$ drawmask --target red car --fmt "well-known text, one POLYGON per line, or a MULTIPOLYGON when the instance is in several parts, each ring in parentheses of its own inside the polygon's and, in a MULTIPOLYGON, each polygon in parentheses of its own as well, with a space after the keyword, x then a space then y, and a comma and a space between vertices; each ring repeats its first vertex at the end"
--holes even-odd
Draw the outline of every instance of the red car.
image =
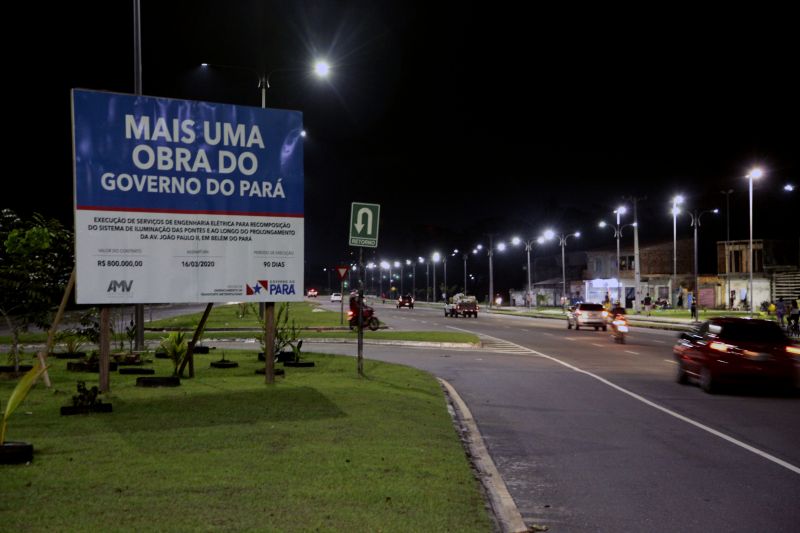
POLYGON ((800 347, 793 344, 775 322, 748 318, 720 317, 708 320, 692 332, 681 334, 673 350, 678 365, 677 381, 684 385, 691 378, 697 378, 703 390, 709 393, 717 392, 720 384, 738 381, 769 381, 793 389, 797 384, 800 347))
POLYGON ((414 306, 414 298, 409 294, 399 297, 396 304, 397 310, 403 307, 407 307, 413 310, 414 306))

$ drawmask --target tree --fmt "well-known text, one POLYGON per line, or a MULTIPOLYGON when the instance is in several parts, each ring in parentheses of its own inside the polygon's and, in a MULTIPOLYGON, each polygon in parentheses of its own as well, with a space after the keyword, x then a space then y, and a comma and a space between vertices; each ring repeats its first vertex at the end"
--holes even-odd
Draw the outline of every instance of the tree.
POLYGON ((11 356, 17 369, 19 364, 19 334, 27 330, 31 324, 44 328, 49 325, 52 309, 59 302, 74 265, 72 233, 54 219, 48 219, 35 213, 30 220, 23 220, 10 209, 3 209, 0 213, 0 313, 13 336, 11 356))

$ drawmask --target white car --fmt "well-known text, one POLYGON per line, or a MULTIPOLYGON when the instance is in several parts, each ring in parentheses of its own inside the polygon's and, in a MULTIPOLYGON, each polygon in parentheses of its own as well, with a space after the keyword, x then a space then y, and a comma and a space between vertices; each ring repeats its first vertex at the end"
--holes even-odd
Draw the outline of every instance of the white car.
POLYGON ((330 297, 330 301, 333 302, 341 302, 342 300, 342 294, 340 293, 332 293, 330 297))

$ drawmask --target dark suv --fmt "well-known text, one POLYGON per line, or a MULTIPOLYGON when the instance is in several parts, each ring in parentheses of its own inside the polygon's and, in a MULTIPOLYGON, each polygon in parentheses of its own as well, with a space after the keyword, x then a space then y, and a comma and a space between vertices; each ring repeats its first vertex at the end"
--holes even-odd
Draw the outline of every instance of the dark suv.
POLYGON ((582 326, 587 326, 592 327, 596 330, 602 328, 604 332, 608 329, 606 320, 608 313, 601 304, 589 303, 580 303, 570 308, 567 315, 567 326, 569 330, 574 326, 577 331, 582 326))
POLYGON ((413 310, 414 306, 414 299, 411 295, 407 295, 399 297, 397 301, 397 308, 399 309, 403 307, 407 307, 413 310))

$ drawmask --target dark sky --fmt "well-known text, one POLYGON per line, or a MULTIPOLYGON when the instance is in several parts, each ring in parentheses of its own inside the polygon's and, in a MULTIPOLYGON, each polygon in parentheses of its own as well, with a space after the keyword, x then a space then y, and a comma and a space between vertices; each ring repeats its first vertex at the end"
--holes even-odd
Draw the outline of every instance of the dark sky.
MULTIPOLYGON (((268 1, 215 1, 157 2, 142 0, 143 94, 260 106, 255 75, 243 70, 200 71, 202 61, 273 71, 267 107, 301 110, 309 134, 305 147, 307 263, 310 283, 319 283, 321 269, 347 259, 347 225, 352 200, 382 204, 381 239, 376 258, 407 258, 486 241, 484 233, 536 235, 546 227, 586 234, 575 249, 615 245, 611 233, 596 230, 597 220, 607 218, 623 196, 647 197, 641 204, 640 231, 643 242, 672 239, 668 201, 676 192, 686 194, 690 208, 725 207, 720 190, 731 188, 731 237, 747 239, 747 170, 758 163, 768 174, 755 188, 756 237, 798 238, 798 196, 781 190, 786 181, 800 184, 796 19, 784 10, 756 4, 740 9, 659 4, 656 9, 567 5, 562 11, 538 2, 268 1), (319 54, 329 58, 335 72, 324 84, 309 77, 306 66, 319 54)), ((8 96, 5 207, 48 213, 71 223, 72 183, 69 90, 74 87, 133 92, 132 2, 108 1, 18 7, 4 17, 22 33, 5 31, 5 84, 8 96), (11 170, 11 160, 23 161, 21 174, 11 170)), ((724 218, 703 224, 706 245, 725 236, 724 218)), ((521 278, 522 253, 509 260, 511 276, 521 278)), ((678 233, 691 237, 688 219, 683 218, 678 233)))

